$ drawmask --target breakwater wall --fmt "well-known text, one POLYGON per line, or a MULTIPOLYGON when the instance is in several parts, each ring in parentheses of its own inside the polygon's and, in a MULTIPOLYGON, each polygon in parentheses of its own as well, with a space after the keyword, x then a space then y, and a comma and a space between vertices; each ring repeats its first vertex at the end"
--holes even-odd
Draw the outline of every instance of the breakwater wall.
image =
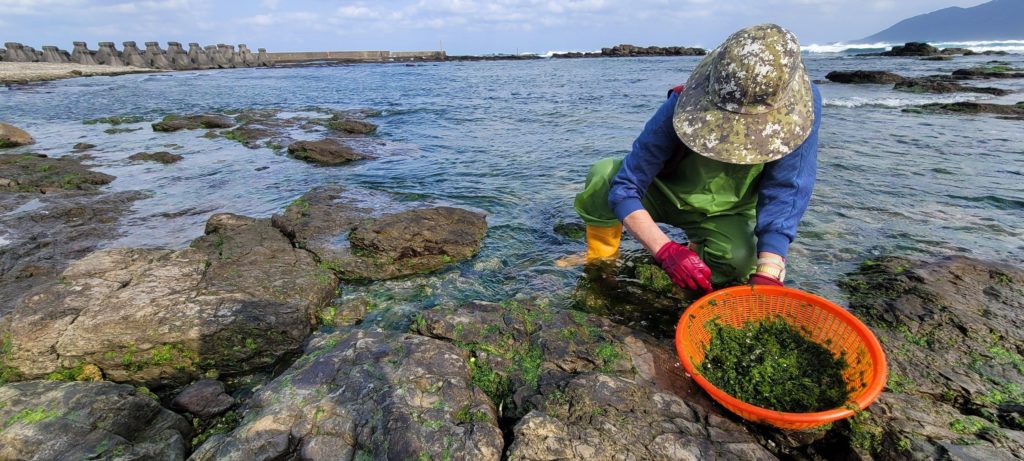
POLYGON ((322 52, 284 52, 266 53, 271 65, 298 65, 319 62, 333 62, 337 63, 356 62, 398 62, 421 61, 442 61, 447 59, 445 51, 406 51, 402 52, 390 51, 324 51, 322 52))
POLYGON ((113 42, 99 42, 97 50, 91 50, 85 42, 73 42, 73 48, 71 52, 52 46, 43 46, 40 51, 17 42, 6 42, 0 53, 0 61, 17 62, 71 63, 85 65, 130 66, 163 70, 187 70, 268 66, 272 64, 265 49, 259 48, 255 54, 244 44, 239 44, 237 50, 233 45, 221 44, 202 47, 197 43, 189 43, 187 52, 179 42, 167 42, 167 48, 163 49, 158 42, 145 42, 144 48, 139 48, 135 41, 125 41, 122 50, 118 50, 113 42))

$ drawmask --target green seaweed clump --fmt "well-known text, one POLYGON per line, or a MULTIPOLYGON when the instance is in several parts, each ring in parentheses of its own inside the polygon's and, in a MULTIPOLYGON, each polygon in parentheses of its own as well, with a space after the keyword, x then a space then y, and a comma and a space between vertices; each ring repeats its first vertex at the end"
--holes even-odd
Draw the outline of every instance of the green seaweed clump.
POLYGON ((775 318, 759 322, 749 322, 738 328, 716 323, 709 325, 712 336, 699 370, 712 384, 735 398, 760 407, 778 411, 799 413, 814 412, 840 407, 848 400, 850 392, 843 374, 848 365, 845 357, 835 357, 827 348, 808 339, 783 319, 775 318))

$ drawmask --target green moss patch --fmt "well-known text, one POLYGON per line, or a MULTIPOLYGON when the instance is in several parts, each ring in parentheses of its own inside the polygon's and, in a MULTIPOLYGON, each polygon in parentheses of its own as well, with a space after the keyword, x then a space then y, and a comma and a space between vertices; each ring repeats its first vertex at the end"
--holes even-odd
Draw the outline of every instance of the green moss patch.
POLYGON ((92 119, 84 121, 83 123, 88 125, 101 124, 107 124, 115 126, 125 124, 138 123, 145 122, 145 117, 138 115, 131 115, 127 116, 115 116, 92 119))
POLYGON ((843 356, 835 357, 827 348, 808 339, 784 320, 777 318, 759 322, 752 322, 736 328, 716 323, 710 326, 712 336, 703 361, 699 367, 701 373, 714 385, 735 398, 761 407, 779 411, 800 413, 821 411, 842 406, 849 399, 849 388, 842 374, 849 365, 843 356))

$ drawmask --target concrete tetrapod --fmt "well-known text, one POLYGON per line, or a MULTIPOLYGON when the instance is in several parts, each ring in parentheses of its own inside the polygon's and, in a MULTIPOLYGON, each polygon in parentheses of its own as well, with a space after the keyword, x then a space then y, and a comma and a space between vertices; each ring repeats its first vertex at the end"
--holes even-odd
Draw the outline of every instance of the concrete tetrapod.
POLYGON ((6 42, 5 45, 6 52, 4 60, 8 62, 30 62, 28 56, 23 53, 23 45, 16 42, 6 42))
POLYGON ((209 69, 214 67, 209 56, 203 48, 197 43, 189 43, 188 57, 191 63, 195 68, 202 69, 209 69))
POLYGON ((134 41, 125 41, 123 44, 122 60, 128 65, 136 67, 148 67, 148 63, 141 53, 134 41))
POLYGON ((99 42, 99 49, 94 58, 97 64, 112 66, 124 66, 125 64, 119 55, 118 51, 117 51, 113 42, 99 42))
POLYGON ((146 42, 146 59, 149 67, 157 69, 170 70, 173 68, 168 60, 164 50, 161 49, 158 42, 146 42))
POLYGON ((188 56, 179 42, 168 42, 168 48, 166 54, 167 59, 171 66, 176 70, 186 70, 194 68, 188 56))
POLYGON ((95 65, 97 64, 92 55, 92 52, 87 47, 86 42, 73 42, 74 46, 70 59, 72 63, 86 65, 95 65))
POLYGON ((228 45, 219 44, 212 48, 215 48, 211 51, 209 46, 208 51, 214 64, 219 68, 228 68, 232 67, 231 65, 230 52, 226 49, 228 45))
POLYGON ((57 46, 43 46, 42 48, 43 52, 41 62, 54 63, 68 63, 69 61, 67 57, 63 54, 60 51, 57 46))
POLYGON ((246 44, 238 44, 239 50, 238 54, 243 67, 255 67, 257 64, 257 59, 248 48, 246 44))

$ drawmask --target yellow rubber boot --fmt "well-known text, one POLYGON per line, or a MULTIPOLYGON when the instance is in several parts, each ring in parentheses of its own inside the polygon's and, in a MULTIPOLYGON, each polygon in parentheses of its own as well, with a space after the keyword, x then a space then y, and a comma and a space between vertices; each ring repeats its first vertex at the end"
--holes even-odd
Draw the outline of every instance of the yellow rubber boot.
POLYGON ((623 226, 619 223, 618 225, 606 227, 590 225, 586 225, 586 238, 587 248, 586 261, 591 261, 611 257, 617 254, 619 249, 622 233, 623 226))

